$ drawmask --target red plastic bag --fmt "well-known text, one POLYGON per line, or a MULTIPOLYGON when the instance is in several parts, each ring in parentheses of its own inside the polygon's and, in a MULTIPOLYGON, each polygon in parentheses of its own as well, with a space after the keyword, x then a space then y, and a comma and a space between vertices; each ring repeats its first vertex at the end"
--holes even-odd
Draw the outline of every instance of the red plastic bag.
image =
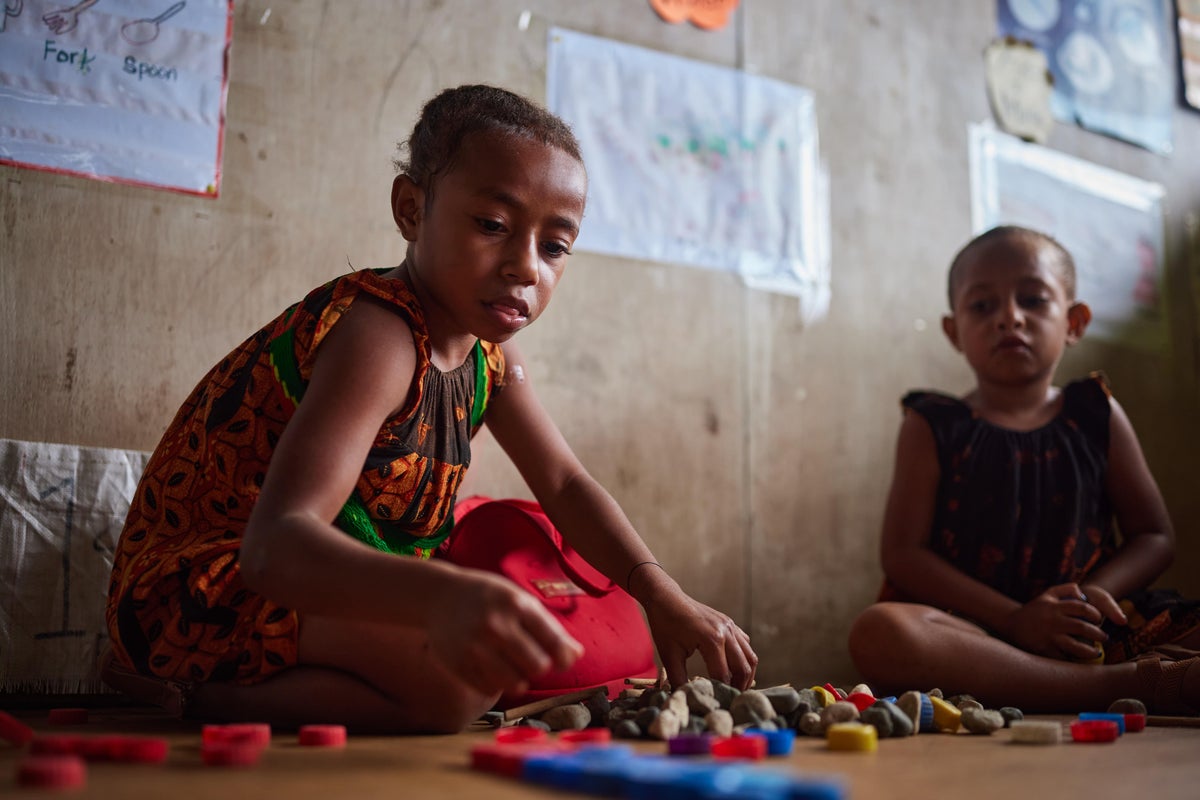
POLYGON ((556 617, 569 634, 583 645, 584 653, 569 670, 551 672, 531 682, 526 694, 502 696, 496 707, 501 710, 543 698, 592 687, 604 687, 612 698, 624 687, 624 679, 631 677, 654 678, 657 674, 653 643, 637 601, 589 564, 563 540, 539 505, 528 500, 473 497, 457 502, 455 509, 455 526, 440 556, 455 564, 501 574, 538 598, 556 617))

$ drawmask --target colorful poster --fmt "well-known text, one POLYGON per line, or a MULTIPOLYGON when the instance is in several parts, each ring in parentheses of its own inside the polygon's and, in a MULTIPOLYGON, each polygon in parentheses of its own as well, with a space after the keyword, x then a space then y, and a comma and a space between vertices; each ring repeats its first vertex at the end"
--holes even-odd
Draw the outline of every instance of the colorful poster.
POLYGON ((970 157, 972 181, 972 220, 976 234, 1000 224, 1018 224, 1053 235, 1072 253, 1077 269, 1077 297, 1089 304, 1094 316, 1088 334, 1150 350, 1162 348, 1166 342, 1166 328, 1161 294, 1165 228, 1162 186, 1032 144, 1000 132, 989 125, 977 125, 970 128, 970 157))
POLYGON ((1031 42, 1046 54, 1054 81, 1052 103, 1056 118, 1165 154, 1172 151, 1172 114, 1176 101, 1176 78, 1171 31, 1162 0, 997 0, 999 34, 1031 42))
POLYGON ((1177 22, 1179 39, 1180 71, 1183 83, 1183 93, 1185 102, 1193 109, 1200 110, 1200 0, 1176 0, 1177 10, 1177 22))
POLYGON ((0 20, 0 163, 216 197, 219 191, 228 55, 232 26, 232 0, 40 0, 0 0, 5 5, 0 20))
POLYGON ((588 208, 578 247, 606 254, 736 272, 752 287, 799 296, 802 318, 815 319, 824 313, 829 303, 828 212, 827 180, 820 164, 813 95, 806 89, 733 70, 560 29, 549 30, 547 104, 570 124, 580 140, 589 174, 588 208))

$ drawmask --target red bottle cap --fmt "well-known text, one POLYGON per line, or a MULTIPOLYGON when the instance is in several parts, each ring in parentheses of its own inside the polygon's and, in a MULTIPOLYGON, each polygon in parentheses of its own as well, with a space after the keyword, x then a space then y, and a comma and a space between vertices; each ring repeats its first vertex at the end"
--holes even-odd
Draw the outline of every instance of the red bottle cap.
POLYGON ((712 742, 712 754, 715 758, 761 760, 767 756, 768 743, 766 737, 756 735, 736 736, 717 738, 712 742))
POLYGON ((1079 720, 1071 723, 1070 727, 1072 739, 1077 742, 1113 742, 1119 737, 1119 729, 1116 721, 1104 720, 1079 720))
POLYGON ((71 788, 83 786, 86 781, 87 770, 84 761, 77 756, 67 755, 32 755, 24 758, 18 766, 17 779, 18 785, 26 787, 53 788, 71 788))
POLYGON ((588 728, 580 730, 564 730, 559 735, 559 739, 564 742, 575 744, 605 744, 611 742, 612 738, 612 732, 607 728, 588 728))
POLYGON ((0 738, 5 740, 18 747, 25 746, 34 736, 33 729, 19 720, 5 712, 0 711, 0 738))
POLYGON ((347 733, 344 725, 321 724, 319 725, 309 725, 301 726, 298 733, 298 743, 303 746, 332 747, 344 747, 347 739, 347 733))
POLYGON ((271 728, 269 724, 263 723, 238 723, 234 724, 205 725, 202 729, 202 744, 235 743, 251 744, 261 748, 269 746, 271 738, 271 728))
POLYGON ((204 763, 209 766, 251 766, 257 764, 261 757, 264 748, 256 744, 244 742, 216 742, 201 745, 201 756, 204 763))
POLYGON ((530 726, 513 726, 498 728, 494 734, 494 738, 497 743, 506 744, 535 741, 542 741, 548 739, 548 734, 542 729, 530 726))
POLYGON ((85 708, 57 708, 49 710, 47 720, 49 725, 69 725, 86 724, 89 719, 89 711, 85 708))

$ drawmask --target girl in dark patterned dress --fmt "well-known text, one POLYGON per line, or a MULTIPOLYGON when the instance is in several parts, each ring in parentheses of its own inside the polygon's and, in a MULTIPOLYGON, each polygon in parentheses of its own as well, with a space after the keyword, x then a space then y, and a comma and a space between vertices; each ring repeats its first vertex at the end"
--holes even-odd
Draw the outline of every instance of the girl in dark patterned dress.
POLYGON ((758 663, 746 635, 728 617, 690 598, 663 570, 612 498, 585 470, 539 402, 513 337, 542 314, 561 276, 582 221, 588 181, 575 136, 559 118, 513 93, 487 86, 464 86, 441 93, 425 105, 392 188, 391 210, 408 249, 398 267, 352 272, 316 289, 238 347, 199 382, 161 440, 140 482, 115 554, 107 611, 113 651, 101 674, 115 688, 188 714, 219 719, 264 721, 287 726, 319 720, 379 732, 457 731, 491 707, 502 692, 519 693, 529 680, 576 661, 582 648, 535 597, 504 578, 429 557, 449 533, 454 499, 470 461, 470 437, 486 423, 556 527, 579 553, 641 602, 670 681, 683 683, 686 657, 700 650, 713 676, 745 688, 758 663))
POLYGON ((1059 388, 1051 382, 1065 348, 1081 339, 1092 315, 1075 297, 1075 268, 1070 254, 1050 236, 1023 228, 1000 227, 980 235, 957 253, 948 277, 951 313, 942 320, 945 333, 976 374, 977 386, 961 399, 933 392, 907 394, 880 548, 886 580, 879 601, 857 618, 850 635, 850 652, 863 677, 879 686, 900 689, 939 687, 947 693, 968 693, 990 706, 1014 705, 1030 711, 1105 710, 1114 699, 1141 698, 1154 713, 1200 714, 1200 605, 1168 591, 1147 589, 1173 561, 1175 533, 1129 420, 1099 373, 1059 388))

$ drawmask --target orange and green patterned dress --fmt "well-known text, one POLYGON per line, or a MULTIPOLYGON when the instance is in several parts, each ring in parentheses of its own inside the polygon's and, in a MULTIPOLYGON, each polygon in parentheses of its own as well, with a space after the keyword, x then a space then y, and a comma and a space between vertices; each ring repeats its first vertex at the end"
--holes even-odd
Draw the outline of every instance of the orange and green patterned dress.
POLYGON ((296 663, 298 615, 245 588, 238 562, 242 535, 276 445, 305 391, 321 341, 358 298, 368 296, 395 310, 412 328, 418 359, 412 392, 400 411, 386 421, 373 442, 354 490, 334 522, 339 528, 379 550, 427 559, 451 531, 453 502, 470 461, 470 439, 480 426, 486 401, 505 373, 501 347, 481 341, 461 367, 444 373, 430 363, 427 329, 419 303, 404 280, 383 278, 386 269, 352 272, 317 288, 239 346, 203 378, 180 409, 149 461, 135 494, 114 557, 106 614, 115 656, 144 675, 193 682, 220 680, 254 683, 296 663))

